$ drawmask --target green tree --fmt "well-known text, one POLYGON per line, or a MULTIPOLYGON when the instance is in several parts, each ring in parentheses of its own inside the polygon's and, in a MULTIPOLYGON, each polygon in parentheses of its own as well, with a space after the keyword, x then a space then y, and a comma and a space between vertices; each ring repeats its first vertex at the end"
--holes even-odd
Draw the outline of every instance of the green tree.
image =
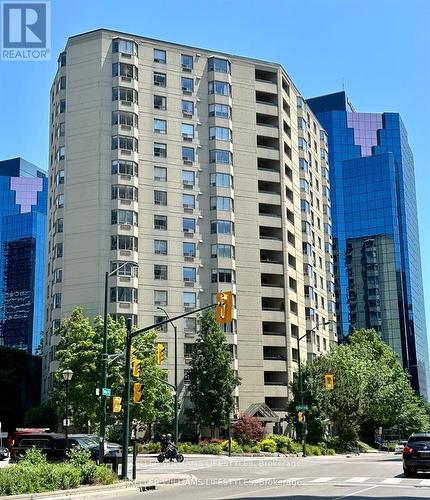
MULTIPOLYGON (((68 368, 74 372, 69 388, 69 406, 72 410, 74 427, 78 430, 87 430, 89 421, 92 430, 98 429, 100 401, 96 394, 96 390, 99 386, 101 364, 100 359, 103 335, 103 322, 100 316, 96 318, 93 326, 80 308, 76 308, 70 317, 62 321, 60 332, 61 339, 57 348, 57 356, 59 366, 55 374, 55 384, 51 396, 51 400, 61 412, 65 405, 65 386, 62 376, 62 371, 68 368)), ((139 379, 134 380, 143 384, 143 399, 141 404, 131 405, 131 417, 149 425, 158 419, 171 419, 172 396, 170 390, 162 381, 166 375, 164 370, 155 364, 155 345, 157 334, 154 330, 135 337, 133 344, 137 349, 136 354, 142 361, 139 379)), ((123 397, 124 385, 124 355, 126 332, 124 320, 116 321, 109 317, 108 330, 108 352, 119 357, 108 364, 108 386, 112 391, 112 395, 123 397)), ((111 412, 111 399, 107 401, 107 423, 112 424, 122 415, 116 416, 111 412)))
POLYGON ((190 386, 190 397, 192 404, 191 412, 197 424, 210 427, 212 437, 214 437, 216 427, 226 427, 234 405, 234 398, 233 391, 240 383, 240 379, 236 376, 232 364, 232 357, 224 334, 215 321, 215 316, 212 310, 206 310, 199 319, 200 327, 199 333, 194 346, 191 367, 189 374, 190 386))
POLYGON ((53 431, 57 430, 58 422, 58 417, 56 409, 50 404, 42 405, 37 406, 33 407, 27 411, 24 417, 24 426, 27 427, 40 428, 44 427, 48 428, 53 431))

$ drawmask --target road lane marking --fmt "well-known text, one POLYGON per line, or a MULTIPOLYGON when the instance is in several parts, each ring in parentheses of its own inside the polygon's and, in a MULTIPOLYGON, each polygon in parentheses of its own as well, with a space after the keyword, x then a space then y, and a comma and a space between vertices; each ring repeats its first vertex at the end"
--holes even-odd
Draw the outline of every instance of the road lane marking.
POLYGON ((313 483, 323 483, 328 482, 336 478, 334 477, 323 477, 315 479, 309 482, 313 483))
POLYGON ((386 478, 380 483, 383 484, 400 484, 403 480, 405 478, 386 478))
POLYGON ((354 477, 349 479, 348 479, 344 482, 351 483, 362 483, 371 478, 367 477, 354 477))
POLYGON ((378 486, 374 485, 361 490, 356 491, 342 496, 334 498, 333 500, 341 500, 345 498, 354 496, 360 493, 371 490, 372 489, 378 488, 378 486))

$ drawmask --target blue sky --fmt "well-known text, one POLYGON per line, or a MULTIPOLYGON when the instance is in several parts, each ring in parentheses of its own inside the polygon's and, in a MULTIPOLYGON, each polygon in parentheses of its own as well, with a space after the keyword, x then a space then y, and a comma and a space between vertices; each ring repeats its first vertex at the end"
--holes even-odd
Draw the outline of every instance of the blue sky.
POLYGON ((56 55, 63 49, 68 36, 102 27, 110 28, 176 42, 274 61, 282 64, 304 96, 309 97, 340 90, 343 84, 358 111, 399 111, 409 132, 409 140, 415 155, 418 204, 427 317, 430 318, 430 233, 428 200, 430 189, 429 161, 430 73, 430 0, 189 0, 185 2, 169 0, 115 0, 52 0, 52 46, 53 60, 49 62, 0 62, 0 159, 21 156, 41 167, 47 168, 49 90, 56 67, 56 55))

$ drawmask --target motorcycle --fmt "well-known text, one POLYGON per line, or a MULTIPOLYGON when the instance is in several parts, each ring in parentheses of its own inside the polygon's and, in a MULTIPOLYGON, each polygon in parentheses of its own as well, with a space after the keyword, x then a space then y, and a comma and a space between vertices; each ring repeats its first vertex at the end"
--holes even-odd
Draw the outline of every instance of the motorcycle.
POLYGON ((180 463, 184 461, 184 456, 178 452, 177 448, 175 447, 170 447, 165 451, 160 453, 157 457, 158 462, 162 463, 163 461, 167 459, 171 461, 175 460, 180 463))

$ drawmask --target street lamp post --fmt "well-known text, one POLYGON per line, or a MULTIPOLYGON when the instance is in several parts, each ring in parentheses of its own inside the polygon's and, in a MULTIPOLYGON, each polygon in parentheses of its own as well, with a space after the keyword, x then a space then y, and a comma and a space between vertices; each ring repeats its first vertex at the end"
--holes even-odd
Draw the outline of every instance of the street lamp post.
POLYGON ((174 440, 176 447, 178 444, 178 368, 177 345, 177 327, 173 322, 165 309, 159 306, 158 305, 157 309, 161 310, 165 315, 172 325, 174 330, 174 392, 174 440))
MULTIPOLYGON (((299 392, 300 404, 302 408, 304 405, 304 398, 302 380, 301 362, 300 351, 300 342, 303 338, 307 337, 308 333, 310 333, 318 329, 319 326, 324 326, 331 323, 331 321, 327 321, 325 322, 319 323, 316 325, 308 332, 301 337, 297 336, 297 341, 298 363, 298 372, 299 392)), ((303 457, 307 457, 306 450, 306 422, 304 418, 301 423, 302 423, 302 451, 303 457)))
POLYGON ((103 346, 101 356, 101 376, 99 393, 100 397, 100 430, 99 453, 99 458, 100 464, 103 460, 104 454, 104 448, 106 428, 106 397, 103 391, 107 384, 108 343, 107 333, 108 329, 108 287, 109 277, 117 273, 121 269, 127 265, 134 267, 138 267, 137 263, 129 261, 126 261, 110 272, 105 272, 104 297, 104 309, 103 332, 103 346))
POLYGON ((65 383, 65 422, 64 428, 65 426, 65 443, 66 453, 68 449, 68 437, 69 417, 68 398, 69 386, 70 382, 73 376, 73 371, 70 369, 65 369, 62 373, 63 379, 65 383))

